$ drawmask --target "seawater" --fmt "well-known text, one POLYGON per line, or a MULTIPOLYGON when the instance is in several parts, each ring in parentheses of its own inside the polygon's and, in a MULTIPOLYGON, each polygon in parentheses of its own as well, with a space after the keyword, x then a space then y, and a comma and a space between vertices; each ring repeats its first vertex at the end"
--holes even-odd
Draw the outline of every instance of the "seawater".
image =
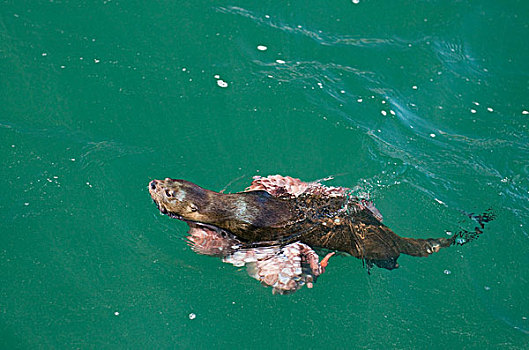
POLYGON ((529 231, 529 130, 528 2, 340 1, 323 2, 219 1, 53 1, 3 1, 0 14, 0 157, 2 226, 0 232, 0 347, 5 348, 363 348, 526 348, 529 341, 529 231), (213 190, 242 191, 255 175, 278 174, 313 180, 334 176, 327 184, 348 187, 369 195, 383 215, 386 224, 403 237, 441 237, 469 224, 464 213, 480 213, 491 208, 497 216, 478 240, 422 259, 401 256, 398 270, 373 269, 369 275, 360 260, 350 257, 333 257, 327 270, 311 290, 305 288, 290 296, 276 296, 247 276, 245 271, 192 252, 183 240, 187 225, 158 214, 145 187, 152 178, 181 177, 213 190))

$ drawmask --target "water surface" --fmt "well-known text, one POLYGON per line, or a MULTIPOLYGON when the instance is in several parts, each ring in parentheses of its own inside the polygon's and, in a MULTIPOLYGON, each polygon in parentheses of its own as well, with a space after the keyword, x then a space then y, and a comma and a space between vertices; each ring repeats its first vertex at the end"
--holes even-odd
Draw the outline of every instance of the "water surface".
POLYGON ((260 348, 271 347, 302 348, 525 348, 529 340, 529 231, 529 101, 528 5, 524 1, 436 2, 333 1, 324 3, 253 1, 143 2, 142 1, 2 1, 0 19, 0 136, 2 228, 0 232, 0 343, 3 348, 260 348), (240 270, 212 258, 196 255, 185 244, 186 225, 158 214, 145 187, 152 178, 183 178, 214 190, 241 191, 249 184, 252 176, 278 173, 310 180, 336 175, 329 184, 347 186, 371 195, 387 224, 400 235, 414 237, 439 237, 468 223, 461 211, 480 212, 492 207, 498 217, 477 241, 423 259, 401 256, 399 270, 374 269, 369 276, 359 259, 337 256, 312 290, 305 288, 290 296, 275 296, 240 270))

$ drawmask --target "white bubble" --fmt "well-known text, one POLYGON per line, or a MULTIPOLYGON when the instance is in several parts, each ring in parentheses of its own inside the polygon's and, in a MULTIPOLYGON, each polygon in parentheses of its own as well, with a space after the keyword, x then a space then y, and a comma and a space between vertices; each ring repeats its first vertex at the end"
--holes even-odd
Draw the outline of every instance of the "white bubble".
POLYGON ((282 64, 287 63, 283 60, 278 59, 277 58, 276 63, 282 64))
POLYGON ((115 316, 119 316, 119 312, 117 311, 115 311, 114 314, 115 316))
POLYGON ((361 98, 357 99, 357 102, 361 103, 363 100, 364 99, 361 98))
POLYGON ((447 269, 446 268, 443 272, 444 274, 449 275, 451 274, 451 271, 447 269))
POLYGON ((477 112, 475 109, 470 109, 470 112, 474 114, 477 112))
POLYGON ((352 3, 355 4, 359 4, 360 0, 352 0, 352 3))
POLYGON ((472 103, 476 105, 477 106, 479 106, 479 103, 474 101, 472 103))
POLYGON ((394 117, 396 114, 394 110, 390 110, 390 112, 394 117))
POLYGON ((42 53, 42 56, 47 56, 47 53, 43 52, 45 53, 42 53))
POLYGON ((435 201, 440 204, 444 205, 446 204, 442 201, 436 198, 434 198, 435 201))
POLYGON ((223 80, 219 79, 218 81, 217 79, 217 85, 222 88, 226 88, 228 85, 228 83, 223 80))
POLYGON ((101 61, 98 59, 94 59, 94 63, 98 63, 101 61))
POLYGON ((385 116, 387 115, 387 112, 384 110, 382 110, 381 113, 384 117, 385 116))
POLYGON ((257 48, 259 51, 265 51, 267 50, 267 46, 262 45, 258 45, 257 48))
POLYGON ((524 115, 528 115, 529 113, 529 111, 525 110, 523 110, 522 113, 524 115))
POLYGON ((489 107, 488 106, 487 111, 492 112, 493 112, 493 108, 489 107))
POLYGON ((488 286, 484 286, 484 289, 488 291, 488 290, 492 289, 488 286))
POLYGON ((429 136, 433 138, 434 138, 437 136, 433 133, 432 132, 429 136))
POLYGON ((25 202, 24 205, 27 206, 29 205, 29 202, 25 202))
POLYGON ((412 85, 412 89, 417 90, 418 88, 418 87, 414 85, 413 87, 412 85))
POLYGON ((196 318, 196 314, 194 313, 190 313, 189 316, 188 316, 190 320, 192 320, 196 318))

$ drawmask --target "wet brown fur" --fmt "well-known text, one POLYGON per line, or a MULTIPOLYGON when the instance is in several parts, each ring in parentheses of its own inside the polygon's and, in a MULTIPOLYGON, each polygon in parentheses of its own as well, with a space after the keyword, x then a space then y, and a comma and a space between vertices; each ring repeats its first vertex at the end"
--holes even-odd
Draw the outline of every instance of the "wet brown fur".
POLYGON ((357 199, 344 196, 332 197, 315 194, 303 194, 298 197, 277 198, 264 191, 255 191, 230 194, 223 194, 208 190, 185 180, 174 180, 168 178, 164 180, 153 180, 149 186, 149 192, 162 213, 169 215, 188 222, 198 222, 212 225, 230 232, 249 244, 268 242, 288 243, 294 241, 299 241, 313 247, 318 247, 345 252, 379 266, 390 269, 398 267, 396 260, 401 253, 410 255, 423 257, 451 244, 449 240, 443 238, 435 239, 416 239, 400 237, 376 218, 371 211, 361 204, 357 199))

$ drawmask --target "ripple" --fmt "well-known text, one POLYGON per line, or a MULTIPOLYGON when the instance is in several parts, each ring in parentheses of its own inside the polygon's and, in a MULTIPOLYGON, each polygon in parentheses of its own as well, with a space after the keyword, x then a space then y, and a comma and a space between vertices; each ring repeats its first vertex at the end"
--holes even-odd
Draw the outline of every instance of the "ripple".
POLYGON ((236 6, 230 6, 224 7, 220 6, 215 8, 218 12, 246 17, 258 24, 281 30, 288 33, 304 36, 313 40, 322 45, 333 46, 377 47, 390 45, 404 47, 408 46, 409 41, 405 41, 394 38, 367 38, 359 36, 332 34, 327 33, 322 30, 316 30, 307 28, 300 25, 294 25, 279 21, 272 21, 269 17, 257 15, 255 12, 236 6))

